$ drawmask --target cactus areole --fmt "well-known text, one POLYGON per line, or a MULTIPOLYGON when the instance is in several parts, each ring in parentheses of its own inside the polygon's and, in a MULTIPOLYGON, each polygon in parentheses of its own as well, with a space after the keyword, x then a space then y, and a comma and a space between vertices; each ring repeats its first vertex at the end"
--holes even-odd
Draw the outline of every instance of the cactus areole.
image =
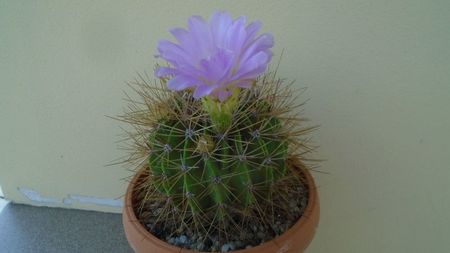
POLYGON ((152 85, 142 77, 136 82, 138 94, 144 99, 143 103, 133 102, 129 112, 121 119, 135 126, 136 133, 130 135, 136 147, 129 160, 144 158, 149 171, 148 179, 138 192, 142 202, 138 209, 157 203, 162 207, 156 216, 156 223, 166 220, 165 228, 170 223, 173 229, 190 229, 206 236, 215 233, 223 237, 254 219, 259 224, 270 227, 270 222, 281 215, 290 215, 288 199, 295 195, 304 178, 298 171, 298 167, 305 168, 303 161, 304 155, 310 151, 302 137, 313 128, 300 125, 304 121, 291 110, 296 105, 289 86, 275 76, 275 72, 268 72, 267 68, 272 56, 273 37, 266 33, 258 35, 261 22, 248 23, 244 16, 233 20, 227 12, 215 12, 207 22, 197 15, 188 20, 188 29, 174 27, 171 31, 178 43, 165 40, 159 42, 157 57, 168 62, 163 66, 158 64, 154 73, 160 80, 159 85, 152 85))

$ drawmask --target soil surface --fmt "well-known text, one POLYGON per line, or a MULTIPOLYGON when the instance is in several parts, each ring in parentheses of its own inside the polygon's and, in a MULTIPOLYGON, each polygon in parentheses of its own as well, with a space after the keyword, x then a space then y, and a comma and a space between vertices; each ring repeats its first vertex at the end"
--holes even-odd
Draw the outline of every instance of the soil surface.
MULTIPOLYGON (((276 204, 268 208, 273 208, 271 219, 263 221, 256 219, 250 219, 247 221, 237 229, 231 225, 229 230, 209 229, 207 233, 195 231, 187 226, 170 226, 171 222, 167 219, 168 215, 164 214, 166 218, 161 218, 161 212, 167 212, 166 203, 163 201, 154 201, 140 208, 135 207, 135 211, 141 222, 148 231, 160 239, 172 245, 196 251, 207 252, 227 252, 254 247, 271 240, 277 236, 282 234, 295 224, 302 215, 308 203, 308 189, 305 184, 299 183, 293 191, 289 192, 277 199, 273 198, 276 204)), ((242 217, 238 215, 232 219, 237 224, 243 224, 242 217)))

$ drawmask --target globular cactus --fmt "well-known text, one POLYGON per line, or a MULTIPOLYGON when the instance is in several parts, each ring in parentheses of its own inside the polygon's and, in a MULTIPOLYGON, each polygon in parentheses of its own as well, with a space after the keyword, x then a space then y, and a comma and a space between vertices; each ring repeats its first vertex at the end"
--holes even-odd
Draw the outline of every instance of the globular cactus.
MULTIPOLYGON (((188 99, 169 106, 174 108, 171 114, 162 115, 149 137, 148 144, 150 148, 149 167, 154 176, 156 188, 175 202, 186 202, 193 214, 215 211, 219 217, 223 217, 228 206, 244 209, 258 201, 259 198, 267 198, 271 191, 271 187, 281 178, 285 175, 289 136, 283 135, 281 121, 273 113, 267 101, 262 100, 242 103, 232 116, 233 124, 227 129, 222 129, 210 121, 207 114, 202 114, 200 107, 196 108, 195 101, 188 99)), ((247 98, 241 97, 240 101, 252 101, 247 98)), ((248 91, 245 96, 251 96, 248 91)), ((183 97, 189 96, 186 92, 183 97)))
POLYGON ((305 156, 312 150, 308 144, 307 134, 316 127, 303 126, 304 119, 298 115, 299 111, 292 110, 303 105, 296 102, 298 97, 291 87, 276 77, 274 72, 269 72, 259 78, 251 88, 242 90, 224 103, 217 103, 194 98, 189 90, 174 92, 167 89, 167 79, 160 79, 159 85, 150 83, 146 78, 141 76, 131 87, 136 91, 140 99, 127 96, 129 103, 127 112, 118 119, 131 124, 135 130, 128 130, 127 135, 130 142, 124 147, 132 152, 124 161, 134 164, 138 169, 145 168, 146 174, 136 191, 136 214, 143 224, 151 224, 149 229, 156 237, 170 234, 183 235, 184 231, 190 231, 204 238, 205 242, 215 240, 226 241, 226 237, 231 234, 238 234, 250 226, 258 225, 267 229, 277 236, 289 227, 282 228, 273 225, 278 219, 296 219, 301 213, 301 209, 292 209, 292 200, 305 195, 302 170, 307 168, 304 163, 310 161, 305 156))

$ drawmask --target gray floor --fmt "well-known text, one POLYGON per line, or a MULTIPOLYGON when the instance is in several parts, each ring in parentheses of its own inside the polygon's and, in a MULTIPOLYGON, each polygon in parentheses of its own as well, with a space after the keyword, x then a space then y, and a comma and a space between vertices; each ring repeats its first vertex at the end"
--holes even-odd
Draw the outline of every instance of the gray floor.
POLYGON ((15 204, 8 204, 0 214, 0 253, 93 253, 131 253, 132 251, 128 245, 122 228, 121 215, 87 211, 73 210, 57 208, 37 207, 15 204))

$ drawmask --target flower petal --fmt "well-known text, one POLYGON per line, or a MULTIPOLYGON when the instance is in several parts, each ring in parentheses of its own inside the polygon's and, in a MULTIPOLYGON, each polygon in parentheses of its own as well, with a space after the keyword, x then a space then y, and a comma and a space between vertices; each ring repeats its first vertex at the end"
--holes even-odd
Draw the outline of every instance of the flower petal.
POLYGON ((262 26, 262 23, 259 21, 254 21, 246 27, 246 30, 247 36, 246 40, 244 44, 244 47, 247 47, 249 43, 253 41, 253 40, 256 35, 256 34, 262 26))
POLYGON ((193 95, 193 97, 197 99, 208 95, 217 87, 214 85, 200 85, 199 87, 198 85, 193 95))
POLYGON ((225 44, 226 48, 231 50, 236 53, 242 53, 240 52, 246 39, 247 34, 245 30, 246 17, 243 16, 238 18, 238 19, 234 21, 227 31, 225 44))
POLYGON ((260 74, 266 70, 268 61, 270 60, 271 56, 266 53, 267 52, 262 51, 254 55, 243 64, 242 63, 241 67, 233 78, 235 80, 244 79, 255 78, 260 74))
POLYGON ((195 86, 196 82, 196 80, 185 76, 179 75, 178 75, 173 78, 169 80, 167 84, 169 89, 177 91, 183 90, 187 88, 195 86))
POLYGON ((186 48, 190 48, 188 47, 192 46, 191 39, 188 31, 182 28, 174 28, 170 30, 170 33, 176 38, 179 43, 181 47, 186 48))
POLYGON ((226 36, 227 31, 230 26, 232 23, 232 18, 228 12, 222 11, 217 11, 213 13, 213 14, 210 18, 210 32, 211 32, 214 45, 218 47, 219 48, 224 48, 224 43, 226 36))
POLYGON ((250 46, 246 49, 241 58, 241 62, 245 62, 246 61, 258 52, 266 50, 274 46, 273 36, 269 34, 266 33, 259 36, 254 40, 252 41, 250 46))
POLYGON ((194 58, 191 58, 195 61, 195 65, 200 60, 208 57, 213 48, 212 47, 212 40, 210 31, 207 23, 203 19, 202 17, 198 16, 192 16, 188 21, 189 32, 190 32, 192 39, 192 43, 194 43, 193 47, 188 49, 195 53, 190 55, 194 58))
POLYGON ((189 59, 187 53, 186 55, 186 51, 178 45, 172 42, 165 40, 163 40, 158 42, 158 50, 160 53, 160 57, 161 57, 168 61, 175 66, 184 61, 185 63, 189 59))
POLYGON ((203 74, 204 73, 203 77, 207 80, 211 82, 221 82, 225 78, 230 76, 234 61, 234 54, 230 50, 222 49, 217 52, 211 59, 207 60, 200 60, 200 66, 204 69, 203 74))
POLYGON ((158 77, 162 77, 170 75, 174 75, 180 72, 176 69, 168 67, 160 66, 155 69, 155 75, 158 77))

